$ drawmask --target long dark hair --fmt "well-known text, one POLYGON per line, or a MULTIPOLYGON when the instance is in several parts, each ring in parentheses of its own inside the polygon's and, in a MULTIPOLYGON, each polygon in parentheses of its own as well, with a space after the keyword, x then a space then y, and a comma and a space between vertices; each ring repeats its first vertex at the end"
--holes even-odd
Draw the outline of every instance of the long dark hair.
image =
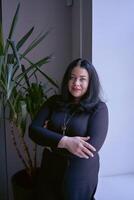
POLYGON ((62 101, 67 104, 71 103, 71 95, 68 89, 68 82, 70 78, 72 70, 77 66, 79 66, 82 68, 86 69, 88 73, 89 77, 89 83, 88 88, 86 93, 82 98, 79 105, 81 107, 88 111, 96 105, 100 100, 99 93, 100 95, 100 83, 98 75, 93 65, 93 64, 88 61, 84 59, 78 58, 70 63, 66 70, 64 75, 63 78, 61 86, 61 93, 62 101))

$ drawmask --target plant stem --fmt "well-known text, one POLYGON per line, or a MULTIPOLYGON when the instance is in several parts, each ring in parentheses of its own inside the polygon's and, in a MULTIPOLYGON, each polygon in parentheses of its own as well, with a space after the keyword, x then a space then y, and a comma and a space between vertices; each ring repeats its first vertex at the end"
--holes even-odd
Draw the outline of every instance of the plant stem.
POLYGON ((27 158, 27 161, 31 172, 32 174, 33 168, 32 159, 31 158, 28 147, 24 139, 24 138, 21 133, 21 130, 18 128, 19 135, 22 146, 24 151, 27 158))
POLYGON ((25 168, 28 169, 29 168, 22 155, 17 145, 16 138, 15 137, 14 130, 13 123, 10 123, 11 129, 11 135, 13 143, 14 146, 18 155, 18 156, 21 160, 25 168))

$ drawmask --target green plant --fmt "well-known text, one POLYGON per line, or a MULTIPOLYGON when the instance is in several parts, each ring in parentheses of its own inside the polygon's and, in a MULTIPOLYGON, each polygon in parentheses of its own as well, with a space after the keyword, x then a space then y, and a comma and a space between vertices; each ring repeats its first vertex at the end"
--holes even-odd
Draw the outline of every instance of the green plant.
POLYGON ((47 63, 51 61, 52 55, 47 56, 39 60, 35 63, 28 58, 28 53, 31 53, 34 48, 36 48, 49 33, 49 31, 40 34, 35 38, 32 41, 28 46, 27 41, 33 33, 34 27, 33 27, 17 42, 13 41, 13 37, 18 19, 19 15, 20 5, 19 3, 12 21, 11 26, 8 37, 4 42, 2 31, 2 27, 0 24, 0 115, 3 108, 5 113, 4 118, 10 121, 11 128, 11 137, 16 150, 18 155, 22 162, 28 174, 32 177, 36 170, 36 165, 37 145, 35 144, 33 150, 34 154, 30 155, 29 147, 25 139, 25 134, 27 133, 28 121, 30 122, 34 117, 40 107, 48 97, 50 88, 46 85, 44 90, 44 83, 39 82, 38 77, 39 74, 42 75, 47 82, 53 86, 51 87, 57 89, 58 87, 54 80, 50 78, 47 74, 43 72, 42 67, 47 63), (27 46, 26 47, 25 51, 21 51, 23 45, 27 46))

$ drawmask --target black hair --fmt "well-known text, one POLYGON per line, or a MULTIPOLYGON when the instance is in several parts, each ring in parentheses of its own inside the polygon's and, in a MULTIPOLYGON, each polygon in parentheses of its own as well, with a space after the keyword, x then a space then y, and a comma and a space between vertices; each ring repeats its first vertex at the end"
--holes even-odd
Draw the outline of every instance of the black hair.
POLYGON ((68 89, 68 82, 71 76, 71 73, 73 69, 77 66, 79 66, 82 68, 86 69, 88 73, 89 77, 89 83, 88 88, 86 93, 82 98, 79 106, 83 108, 88 111, 89 110, 95 106, 100 100, 99 93, 100 95, 100 83, 98 75, 96 70, 93 65, 93 64, 88 61, 84 59, 78 58, 70 63, 66 70, 64 75, 63 78, 61 86, 61 93, 62 101, 66 103, 71 103, 71 95, 68 89))

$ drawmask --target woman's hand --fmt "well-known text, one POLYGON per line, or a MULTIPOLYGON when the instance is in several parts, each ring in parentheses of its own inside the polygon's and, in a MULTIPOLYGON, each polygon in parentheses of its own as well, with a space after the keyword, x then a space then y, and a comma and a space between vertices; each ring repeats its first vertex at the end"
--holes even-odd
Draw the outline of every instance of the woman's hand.
POLYGON ((49 120, 46 120, 43 127, 46 128, 48 127, 48 124, 49 120))
POLYGON ((92 152, 94 152, 97 150, 94 147, 87 142, 85 141, 89 140, 90 137, 81 137, 77 136, 73 137, 64 136, 60 141, 58 145, 58 148, 65 148, 70 152, 75 155, 81 158, 84 158, 89 159, 87 158, 92 157, 94 156, 92 152))

